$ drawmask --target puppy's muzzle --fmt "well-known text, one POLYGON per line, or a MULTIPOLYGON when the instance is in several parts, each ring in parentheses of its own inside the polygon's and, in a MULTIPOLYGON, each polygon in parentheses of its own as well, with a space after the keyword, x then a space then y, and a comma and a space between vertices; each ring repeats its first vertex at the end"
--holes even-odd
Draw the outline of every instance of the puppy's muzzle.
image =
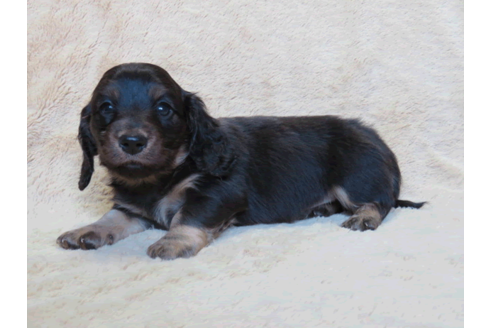
POLYGON ((147 143, 148 139, 145 137, 141 135, 135 135, 131 136, 127 135, 124 135, 119 138, 119 144, 123 151, 129 154, 134 155, 141 152, 147 145, 147 143))

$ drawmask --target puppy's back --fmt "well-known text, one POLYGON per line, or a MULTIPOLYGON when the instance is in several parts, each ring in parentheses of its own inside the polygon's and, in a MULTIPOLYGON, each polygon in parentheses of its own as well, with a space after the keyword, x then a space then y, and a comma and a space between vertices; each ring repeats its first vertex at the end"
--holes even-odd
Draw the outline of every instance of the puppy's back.
POLYGON ((384 202, 389 203, 398 197, 400 180, 400 175, 395 156, 374 130, 353 119, 343 119, 335 116, 283 117, 256 116, 258 117, 237 117, 220 119, 221 124, 232 133, 236 135, 237 145, 244 160, 248 187, 249 213, 245 219, 251 223, 292 222, 303 217, 306 211, 315 204, 325 199, 334 186, 340 186, 350 191, 352 197, 357 201, 366 202, 372 194, 383 194, 384 202))

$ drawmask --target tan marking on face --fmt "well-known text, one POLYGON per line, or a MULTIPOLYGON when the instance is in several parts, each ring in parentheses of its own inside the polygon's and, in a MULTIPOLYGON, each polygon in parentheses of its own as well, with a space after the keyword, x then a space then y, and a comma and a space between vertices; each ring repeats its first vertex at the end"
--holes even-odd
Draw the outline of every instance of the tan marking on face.
POLYGON ((109 127, 107 131, 108 135, 108 141, 110 145, 115 146, 117 150, 122 152, 126 157, 127 155, 119 146, 119 138, 124 135, 133 136, 143 136, 148 139, 146 148, 141 153, 145 152, 148 147, 150 149, 154 147, 157 140, 158 131, 156 127, 148 122, 147 121, 145 113, 122 117, 113 122, 109 127))
POLYGON ((118 99, 120 96, 119 88, 116 84, 115 82, 110 82, 107 87, 103 90, 102 89, 101 94, 111 99, 118 99))
POLYGON ((126 164, 131 162, 140 164, 144 166, 157 167, 169 173, 174 167, 175 156, 178 150, 166 148, 164 141, 159 132, 157 125, 148 120, 145 113, 141 113, 140 115, 121 118, 112 123, 104 133, 99 133, 102 139, 99 151, 99 155, 102 163, 114 167, 126 164), (145 148, 140 152, 136 154, 128 154, 121 148, 119 139, 124 135, 133 136, 144 136, 147 140, 145 148))
POLYGON ((149 90, 149 95, 154 101, 160 98, 165 95, 168 91, 163 85, 157 84, 156 85, 152 85, 149 90))
POLYGON ((156 131, 151 131, 151 129, 141 128, 130 128, 122 131, 118 131, 118 132, 114 134, 114 138, 113 142, 119 142, 119 138, 123 136, 123 135, 132 136, 142 136, 148 139, 147 142, 147 146, 152 147, 155 142, 154 138, 149 138, 148 132, 147 131, 155 132, 156 131))

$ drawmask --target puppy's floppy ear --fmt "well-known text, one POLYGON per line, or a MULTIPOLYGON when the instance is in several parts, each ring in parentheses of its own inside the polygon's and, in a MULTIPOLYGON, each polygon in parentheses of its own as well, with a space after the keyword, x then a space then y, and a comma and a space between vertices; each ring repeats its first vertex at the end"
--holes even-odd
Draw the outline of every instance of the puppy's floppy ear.
POLYGON ((92 175, 94 171, 94 156, 97 155, 97 147, 94 139, 92 134, 90 130, 91 110, 90 104, 82 110, 81 114, 81 118, 79 128, 78 139, 82 149, 83 153, 83 161, 81 169, 81 173, 79 181, 79 189, 84 190, 88 185, 91 179, 92 175))
POLYGON ((192 93, 183 90, 183 97, 185 109, 185 115, 190 133, 190 147, 189 152, 190 156, 195 162, 197 166, 201 171, 206 172, 218 177, 227 175, 234 163, 237 157, 227 135, 217 120, 208 115, 205 105, 199 97, 192 93))

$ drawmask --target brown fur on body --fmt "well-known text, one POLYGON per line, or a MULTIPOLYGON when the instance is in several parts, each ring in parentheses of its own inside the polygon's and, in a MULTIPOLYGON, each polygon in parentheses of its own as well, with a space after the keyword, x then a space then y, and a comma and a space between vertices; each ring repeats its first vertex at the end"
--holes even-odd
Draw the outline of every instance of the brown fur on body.
POLYGON ((154 226, 170 231, 148 249, 149 256, 170 259, 193 256, 231 225, 247 225, 261 223, 293 222, 309 217, 344 212, 351 215, 341 226, 354 230, 375 230, 393 207, 402 206, 418 208, 424 204, 398 200, 401 181, 400 173, 395 156, 374 130, 355 120, 347 120, 334 116, 302 117, 241 117, 214 119, 207 114, 205 106, 199 97, 182 89, 165 70, 155 65, 132 63, 117 66, 106 72, 94 91, 90 103, 82 110, 79 131, 79 140, 84 154, 79 185, 81 191, 89 184, 94 168, 94 156, 99 155, 100 164, 107 168, 111 176, 114 193, 114 208, 100 220, 88 226, 62 234, 57 241, 61 247, 69 249, 93 249, 110 244, 154 226))

